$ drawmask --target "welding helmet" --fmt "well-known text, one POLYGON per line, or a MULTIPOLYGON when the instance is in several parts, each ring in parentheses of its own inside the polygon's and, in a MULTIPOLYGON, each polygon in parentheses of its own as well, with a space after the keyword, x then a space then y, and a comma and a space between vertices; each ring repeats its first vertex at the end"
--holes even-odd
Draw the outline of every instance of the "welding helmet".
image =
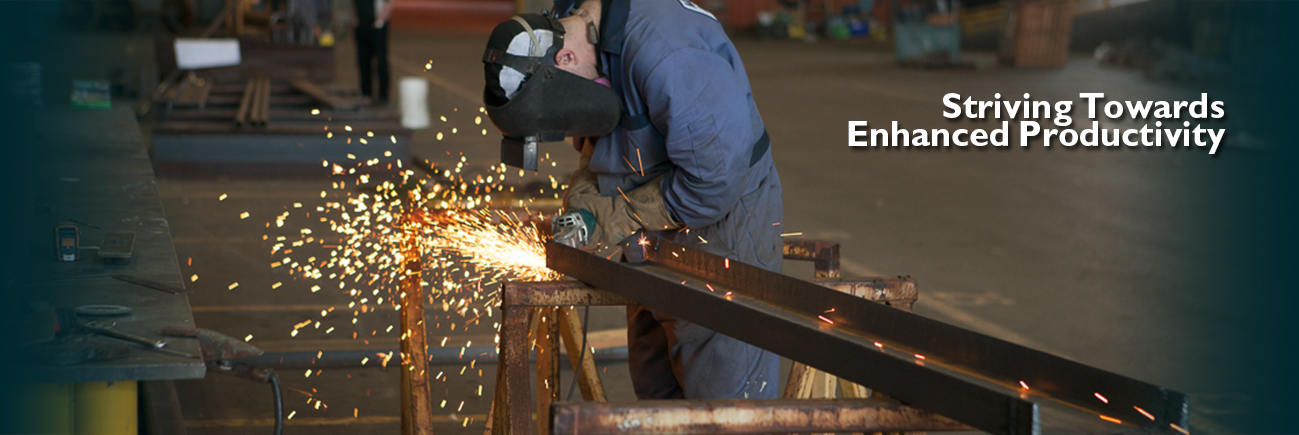
POLYGON ((557 68, 554 60, 556 53, 563 48, 564 28, 554 16, 543 14, 520 14, 496 26, 489 39, 483 59, 486 77, 484 104, 490 119, 507 138, 533 138, 537 141, 562 141, 565 136, 599 136, 611 132, 620 120, 622 109, 620 98, 609 87, 557 68))

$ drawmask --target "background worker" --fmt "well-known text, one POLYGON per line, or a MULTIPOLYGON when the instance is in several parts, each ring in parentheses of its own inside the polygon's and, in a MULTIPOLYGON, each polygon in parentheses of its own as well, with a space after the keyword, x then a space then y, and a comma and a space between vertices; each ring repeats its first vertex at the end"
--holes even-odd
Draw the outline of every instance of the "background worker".
POLYGON ((388 56, 388 24, 391 17, 395 0, 353 0, 355 7, 355 34, 361 94, 370 100, 371 104, 386 105, 389 99, 390 79, 388 56), (374 90, 372 78, 377 69, 378 93, 374 90))
MULTIPOLYGON (((607 83, 620 96, 622 118, 608 135, 574 140, 582 151, 581 168, 575 173, 565 197, 566 213, 589 223, 592 229, 586 248, 613 244, 641 228, 667 239, 777 272, 781 271, 781 189, 764 126, 753 100, 745 70, 735 49, 714 16, 686 0, 591 0, 580 3, 556 1, 559 20, 530 13, 498 25, 488 43, 486 100, 489 106, 527 87, 528 76, 504 64, 526 65, 507 55, 493 55, 493 50, 540 61, 578 76, 607 83)), ((779 357, 776 355, 646 306, 628 307, 629 364, 636 395, 643 399, 777 398, 779 357)))

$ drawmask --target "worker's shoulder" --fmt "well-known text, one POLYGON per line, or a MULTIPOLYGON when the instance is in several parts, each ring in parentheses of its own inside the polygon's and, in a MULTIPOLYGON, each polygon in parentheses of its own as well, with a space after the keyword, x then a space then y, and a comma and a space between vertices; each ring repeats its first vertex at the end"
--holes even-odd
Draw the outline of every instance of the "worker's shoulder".
POLYGON ((635 15, 640 15, 652 19, 665 19, 674 24, 690 24, 697 20, 707 20, 717 24, 718 19, 710 12, 698 6, 690 0, 641 0, 631 2, 631 12, 635 15))
POLYGON ((643 50, 664 55, 683 48, 693 48, 709 51, 715 50, 719 46, 729 45, 729 39, 714 16, 688 0, 642 0, 632 2, 627 24, 627 45, 634 52, 643 50))

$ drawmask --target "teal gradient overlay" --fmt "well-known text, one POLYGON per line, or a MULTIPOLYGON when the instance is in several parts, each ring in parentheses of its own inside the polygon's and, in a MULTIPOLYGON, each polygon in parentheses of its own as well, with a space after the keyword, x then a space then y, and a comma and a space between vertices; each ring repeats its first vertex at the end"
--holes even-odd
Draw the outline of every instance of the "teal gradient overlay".
POLYGON ((1211 235, 1221 257, 1204 260, 1223 275, 1207 290, 1223 297, 1225 313, 1237 324, 1235 330, 1225 333, 1224 351, 1234 353, 1233 363, 1215 370, 1240 382, 1241 390, 1250 397, 1242 414, 1214 417, 1221 424, 1243 433, 1299 433, 1299 374, 1296 364, 1299 355, 1299 288, 1295 273, 1299 266, 1299 141, 1295 132, 1299 122, 1299 39, 1292 21, 1299 15, 1299 2, 1233 2, 1233 25, 1246 45, 1240 58, 1234 60, 1233 107, 1230 111, 1233 123, 1248 126, 1244 131, 1256 136, 1265 147, 1260 150, 1239 151, 1231 149, 1220 151, 1222 164, 1234 158, 1233 153, 1257 153, 1250 165, 1233 168, 1237 171, 1218 211, 1220 234, 1211 235))

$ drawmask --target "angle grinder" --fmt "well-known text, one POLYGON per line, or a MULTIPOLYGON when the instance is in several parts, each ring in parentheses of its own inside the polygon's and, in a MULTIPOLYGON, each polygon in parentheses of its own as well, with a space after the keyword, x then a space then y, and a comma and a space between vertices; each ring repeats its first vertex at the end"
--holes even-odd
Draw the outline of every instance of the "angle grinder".
POLYGON ((552 234, 555 241, 573 248, 581 248, 590 244, 590 235, 596 223, 595 217, 589 211, 579 209, 557 215, 552 221, 552 234))

